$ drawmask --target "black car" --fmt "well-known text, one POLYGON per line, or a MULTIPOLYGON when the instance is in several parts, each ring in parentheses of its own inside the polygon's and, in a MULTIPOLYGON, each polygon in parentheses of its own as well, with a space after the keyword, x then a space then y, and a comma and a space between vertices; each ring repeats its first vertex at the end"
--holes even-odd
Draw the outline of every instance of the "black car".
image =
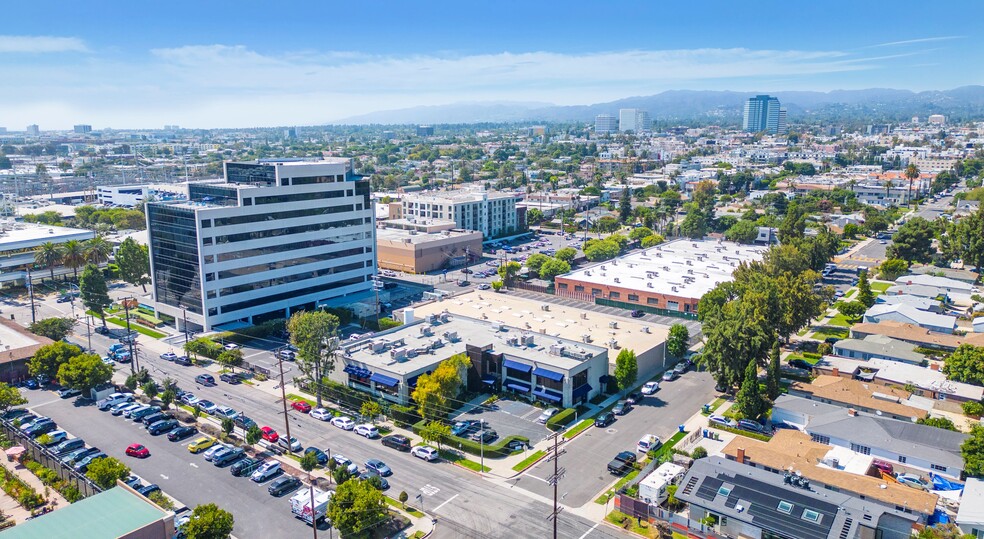
POLYGON ((152 435, 158 435, 170 431, 178 427, 179 424, 177 420, 171 419, 164 419, 148 425, 148 433, 152 435))
POLYGON ((148 427, 153 424, 170 418, 170 416, 163 412, 158 412, 152 414, 145 417, 140 420, 146 427, 148 427))
POLYGON ((808 370, 812 370, 813 366, 805 360, 801 359, 793 359, 788 362, 790 366, 797 368, 808 370))
POLYGON ((155 484, 151 484, 138 489, 137 488, 137 492, 146 497, 148 497, 151 493, 156 492, 162 492, 159 486, 155 484))
POLYGON ((639 318, 645 315, 645 313, 641 310, 633 310, 630 315, 634 318, 639 318))
POLYGON ((395 434, 383 437, 381 441, 383 445, 400 451, 410 451, 411 445, 409 438, 403 435, 395 434))
POLYGON ((250 458, 244 458, 234 463, 233 463, 230 469, 231 474, 238 477, 251 475, 263 461, 258 459, 250 458))
POLYGON ((109 335, 110 331, 108 327, 102 326, 96 326, 94 330, 96 333, 104 335, 109 335))
POLYGON ((189 437, 197 433, 198 432, 196 428, 187 426, 179 426, 170 431, 167 436, 168 440, 172 441, 179 441, 189 437))
POLYGON ((642 394, 638 392, 633 392, 627 395, 626 399, 629 404, 637 404, 641 402, 644 398, 642 394))
POLYGON ((301 486, 301 481, 296 477, 288 475, 284 475, 272 481, 268 487, 268 491, 270 495, 277 497, 284 495, 295 490, 301 486))
POLYGON ((174 363, 178 365, 186 366, 190 366, 193 364, 191 360, 186 356, 178 356, 178 357, 174 359, 174 363))
POLYGON ((597 427, 606 427, 612 424, 615 420, 615 414, 611 412, 607 412, 595 418, 594 425, 597 427))
POLYGON ((624 451, 617 454, 613 460, 608 465, 608 471, 616 475, 623 475, 632 469, 636 459, 635 453, 628 451, 624 451))
POLYGON ((220 380, 226 382, 230 384, 237 384, 241 383, 241 378, 238 374, 232 373, 225 373, 220 376, 220 380))
POLYGON ((245 430, 247 430, 253 426, 257 426, 256 422, 247 416, 243 414, 239 414, 233 419, 235 426, 242 428, 245 430))
POLYGON ((612 410, 615 415, 623 415, 627 413, 631 410, 632 404, 626 400, 619 400, 616 404, 612 410))

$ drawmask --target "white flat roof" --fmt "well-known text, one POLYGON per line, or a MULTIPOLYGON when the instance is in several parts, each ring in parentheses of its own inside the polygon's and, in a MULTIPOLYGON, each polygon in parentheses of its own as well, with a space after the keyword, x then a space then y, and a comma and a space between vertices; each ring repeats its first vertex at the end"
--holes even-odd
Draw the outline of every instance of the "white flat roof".
POLYGON ((46 242, 62 243, 73 239, 80 240, 86 240, 94 237, 94 233, 90 230, 58 226, 44 225, 17 222, 12 224, 8 223, 0 227, 4 230, 0 235, 0 252, 9 250, 35 247, 46 242))
POLYGON ((618 258, 570 272, 561 277, 591 284, 600 284, 647 292, 660 293, 684 297, 699 298, 720 283, 730 281, 733 272, 741 262, 761 260, 768 247, 747 245, 715 240, 691 240, 681 239, 650 248, 636 251, 618 258))
POLYGON ((33 339, 29 334, 17 332, 17 331, 0 323, 0 354, 9 350, 13 350, 38 345, 40 341, 33 339))
POLYGON ((968 478, 965 485, 959 509, 956 518, 957 524, 977 525, 984 524, 984 480, 973 478, 968 478))

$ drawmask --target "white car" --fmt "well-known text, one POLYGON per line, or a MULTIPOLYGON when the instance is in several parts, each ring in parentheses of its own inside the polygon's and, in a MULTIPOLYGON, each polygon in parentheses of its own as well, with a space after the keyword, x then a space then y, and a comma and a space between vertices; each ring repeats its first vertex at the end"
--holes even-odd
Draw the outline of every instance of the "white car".
POLYGON ((97 404, 97 408, 103 411, 108 410, 118 404, 126 402, 132 402, 132 395, 124 393, 114 393, 101 400, 97 404))
POLYGON ((659 388, 659 383, 656 381, 650 381, 645 384, 641 389, 641 393, 644 395, 651 395, 655 393, 659 388))
POLYGON ((375 438, 379 436, 379 432, 375 426, 368 424, 360 424, 354 428, 354 432, 359 435, 363 436, 369 439, 375 438))
POLYGON ((350 417, 344 416, 332 418, 331 420, 331 424, 337 427, 342 429, 352 431, 355 427, 355 423, 350 417))
POLYGON ((204 452, 204 457, 206 461, 211 461, 217 452, 228 449, 230 447, 222 444, 215 444, 204 452))
POLYGON ((491 286, 490 285, 486 283, 483 283, 478 286, 479 291, 480 290, 487 290, 491 288, 491 286))
POLYGON ((554 415, 560 411, 556 408, 550 408, 545 410, 538 418, 537 422, 541 424, 546 424, 549 419, 554 415))
POLYGON ((272 477, 281 471, 281 467, 279 462, 274 460, 268 460, 255 470, 251 476, 251 480, 255 482, 262 482, 272 477))
POLYGON ((439 456, 437 450, 431 447, 425 446, 416 446, 411 449, 410 454, 414 456, 422 459, 426 461, 433 461, 437 460, 439 456))
POLYGON ((166 361, 168 361, 173 362, 177 357, 176 353, 171 352, 167 352, 160 355, 160 358, 166 361))
POLYGON ((345 456, 338 454, 332 456, 332 459, 337 463, 339 467, 347 468, 350 473, 354 475, 358 475, 359 469, 358 465, 353 462, 345 456))
POLYGON ((229 351, 238 349, 241 347, 240 346, 234 343, 229 343, 224 345, 224 349, 229 351))
POLYGON ((317 408, 308 413, 310 416, 321 421, 329 421, 333 418, 333 414, 328 410, 324 408, 317 408))

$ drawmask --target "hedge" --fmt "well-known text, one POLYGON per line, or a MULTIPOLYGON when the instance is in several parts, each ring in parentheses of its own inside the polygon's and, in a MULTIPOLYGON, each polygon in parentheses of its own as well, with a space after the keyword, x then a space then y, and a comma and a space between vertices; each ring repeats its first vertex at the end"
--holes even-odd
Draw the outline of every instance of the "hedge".
POLYGON ((552 416, 546 423, 547 428, 553 431, 557 431, 562 429, 572 422, 575 419, 577 410, 574 408, 567 408, 552 416))
POLYGON ((728 432, 748 437, 765 442, 770 442, 771 436, 736 428, 733 428, 718 424, 714 424, 711 428, 728 432))
MULTIPOLYGON (((459 449, 467 453, 474 455, 483 455, 487 458, 499 458, 507 456, 511 454, 512 450, 507 447, 509 443, 516 441, 521 441, 528 445, 530 440, 526 437, 518 435, 513 435, 500 439, 492 444, 487 444, 483 445, 468 439, 455 436, 450 436, 442 445, 452 449, 459 449)), ((412 426, 415 434, 420 435, 420 432, 428 421, 422 420, 412 426)))
POLYGON ((410 406, 394 405, 396 404, 390 406, 388 415, 396 424, 396 425, 404 428, 412 425, 422 420, 422 418, 415 407, 410 406))
POLYGON ((224 331, 211 336, 211 340, 230 342, 238 344, 244 344, 248 341, 255 338, 267 338, 273 336, 279 337, 286 329, 286 319, 274 319, 256 325, 243 328, 235 331, 224 331))

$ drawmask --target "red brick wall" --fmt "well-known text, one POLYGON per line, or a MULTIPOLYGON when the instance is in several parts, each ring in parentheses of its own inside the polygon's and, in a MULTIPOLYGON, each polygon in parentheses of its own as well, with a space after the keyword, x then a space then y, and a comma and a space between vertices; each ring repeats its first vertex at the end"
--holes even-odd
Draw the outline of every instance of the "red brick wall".
POLYGON ((592 284, 573 279, 558 276, 555 280, 555 287, 556 295, 584 299, 594 296, 621 302, 664 309, 668 309, 668 302, 674 301, 679 304, 677 310, 681 312, 689 312, 696 313, 699 299, 655 292, 631 289, 609 284, 592 284), (629 300, 629 294, 638 295, 638 300, 629 300), (658 304, 649 304, 649 297, 658 300, 658 304), (576 290, 576 286, 583 286, 583 291, 576 290), (618 297, 612 298, 611 293, 617 293, 618 297), (593 293, 593 290, 600 290, 600 293, 593 293), (686 310, 686 305, 690 305, 690 310, 686 310))

